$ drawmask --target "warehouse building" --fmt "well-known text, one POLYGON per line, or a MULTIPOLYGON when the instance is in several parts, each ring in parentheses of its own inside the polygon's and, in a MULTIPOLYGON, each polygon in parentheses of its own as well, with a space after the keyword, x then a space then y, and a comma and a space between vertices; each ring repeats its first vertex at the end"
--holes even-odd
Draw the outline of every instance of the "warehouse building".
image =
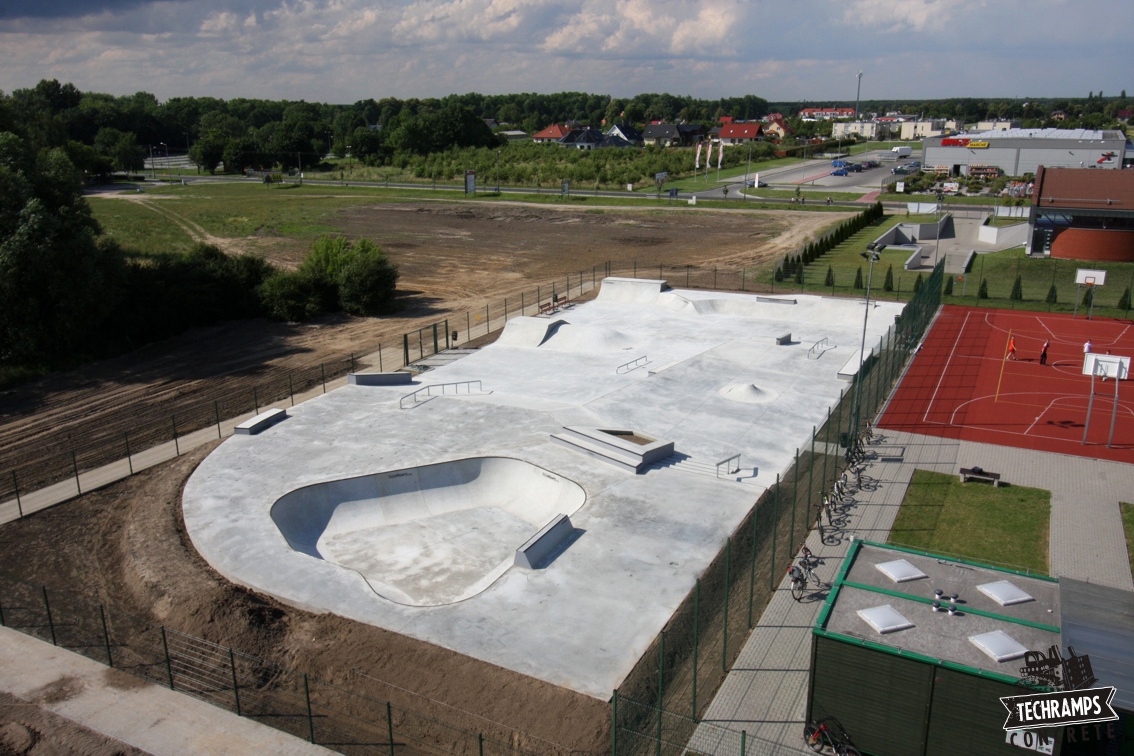
POLYGON ((940 174, 954 176, 994 177, 1002 175, 1017 176, 1036 172, 1040 165, 1050 167, 1120 169, 1127 159, 1128 143, 1125 134, 1116 130, 1066 129, 1009 129, 979 132, 962 136, 939 136, 923 140, 923 163, 926 170, 934 170, 940 174))

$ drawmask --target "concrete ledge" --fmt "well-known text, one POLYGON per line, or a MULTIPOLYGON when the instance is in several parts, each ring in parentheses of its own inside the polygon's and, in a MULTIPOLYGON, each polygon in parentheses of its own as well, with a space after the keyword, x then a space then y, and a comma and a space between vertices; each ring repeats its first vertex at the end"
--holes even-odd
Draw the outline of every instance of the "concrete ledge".
POLYGON ((546 564, 570 539, 574 532, 574 528, 567 514, 560 513, 526 542, 516 550, 514 562, 516 566, 532 569, 538 569, 546 564))
POLYGON ((787 333, 782 335, 775 338, 775 343, 778 345, 790 345, 794 342, 792 342, 791 334, 787 333))
POLYGON ((403 371, 396 371, 394 372, 364 373, 354 373, 348 374, 348 384, 352 385, 371 386, 403 385, 412 383, 413 374, 403 371))
POLYGON ((286 410, 278 408, 263 412, 248 420, 241 423, 235 427, 234 433, 238 435, 255 435, 280 422, 288 417, 286 410))

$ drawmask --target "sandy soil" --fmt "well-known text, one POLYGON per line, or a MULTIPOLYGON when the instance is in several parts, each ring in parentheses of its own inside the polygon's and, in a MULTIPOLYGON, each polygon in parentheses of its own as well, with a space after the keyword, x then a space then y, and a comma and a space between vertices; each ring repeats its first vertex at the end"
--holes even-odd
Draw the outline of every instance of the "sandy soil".
MULTIPOLYGON (((644 265, 753 266, 778 257, 847 215, 777 211, 625 212, 536 207, 519 204, 417 203, 348 208, 338 218, 344 234, 372 238, 399 264, 405 309, 396 318, 366 319, 338 316, 303 325, 250 321, 200 329, 119 357, 0 394, 0 476, 14 469, 34 479, 33 463, 70 461, 70 449, 98 447, 104 454, 115 450, 126 433, 217 402, 226 416, 235 396, 304 367, 372 349, 380 341, 394 345, 405 332, 563 276, 614 261, 640 260, 644 265)), ((189 544, 180 515, 180 491, 194 467, 212 447, 206 447, 95 493, 0 528, 0 571, 97 597, 108 605, 317 676, 473 731, 492 731, 502 740, 512 736, 490 724, 497 721, 526 734, 524 745, 539 753, 541 739, 584 754, 609 749, 608 704, 419 641, 337 617, 299 611, 225 582, 204 563, 189 544), (428 698, 400 693, 382 681, 415 691, 428 698)), ((225 241, 226 250, 262 248, 264 238, 225 241)))
POLYGON ((89 756, 144 756, 145 752, 86 728, 66 718, 40 707, 39 703, 46 701, 52 691, 43 697, 38 696, 31 702, 0 692, 0 756, 44 756, 48 754, 83 754, 89 756))

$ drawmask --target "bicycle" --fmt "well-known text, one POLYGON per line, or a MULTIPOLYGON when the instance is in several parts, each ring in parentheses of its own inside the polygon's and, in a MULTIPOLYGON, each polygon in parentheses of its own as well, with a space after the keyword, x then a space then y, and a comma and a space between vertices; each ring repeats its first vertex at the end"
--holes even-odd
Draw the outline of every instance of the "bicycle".
POLYGON ((801 601, 804 594, 808 588, 808 584, 814 582, 816 591, 822 586, 822 582, 813 569, 819 561, 806 546, 803 546, 798 565, 794 564, 790 565, 788 572, 791 578, 791 591, 793 598, 797 601, 801 601))
POLYGON ((837 756, 860 756, 860 752, 852 743, 849 735, 838 720, 834 717, 828 717, 815 722, 808 722, 805 727, 804 732, 805 743, 816 753, 823 753, 828 746, 837 756))

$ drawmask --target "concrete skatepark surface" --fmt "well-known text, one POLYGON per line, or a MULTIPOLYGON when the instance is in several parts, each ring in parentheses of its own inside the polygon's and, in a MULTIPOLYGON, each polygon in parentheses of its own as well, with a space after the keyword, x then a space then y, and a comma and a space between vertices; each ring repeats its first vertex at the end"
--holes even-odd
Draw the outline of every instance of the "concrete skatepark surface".
MULTIPOLYGON (((749 295, 664 289, 663 282, 607 278, 596 300, 546 317, 511 320, 497 344, 418 377, 419 386, 481 380, 483 392, 441 395, 404 410, 398 406, 408 387, 346 386, 295 408, 288 419, 256 436, 229 438, 201 464, 184 489, 184 521, 195 548, 224 577, 299 607, 336 614, 398 632, 604 700, 618 686, 759 495, 791 461, 797 447, 848 385, 836 375, 862 338, 863 302, 802 296, 775 303, 749 295), (675 444, 675 455, 636 475, 549 441, 564 426, 624 429, 675 444), (548 564, 534 570, 510 565, 510 555, 559 512, 569 514, 577 537, 548 564), (383 502, 378 478, 415 469, 426 470, 428 497, 408 490, 383 502), (429 483, 445 463, 480 466, 488 474, 479 494, 471 476, 460 472, 445 486, 429 483), (740 474, 717 476, 715 462, 740 453, 740 474), (538 494, 531 483, 544 475, 565 481, 559 490, 538 494), (402 494, 419 498, 407 515, 386 519, 402 494), (809 347, 825 337, 833 347, 815 358, 809 347), (566 481, 580 486, 586 500, 574 505, 566 481), (778 347, 775 336, 792 332, 792 344, 778 347), (482 457, 500 461, 500 470, 488 470, 482 457)), ((866 342, 876 342, 902 308, 900 304, 872 302, 866 342)))

